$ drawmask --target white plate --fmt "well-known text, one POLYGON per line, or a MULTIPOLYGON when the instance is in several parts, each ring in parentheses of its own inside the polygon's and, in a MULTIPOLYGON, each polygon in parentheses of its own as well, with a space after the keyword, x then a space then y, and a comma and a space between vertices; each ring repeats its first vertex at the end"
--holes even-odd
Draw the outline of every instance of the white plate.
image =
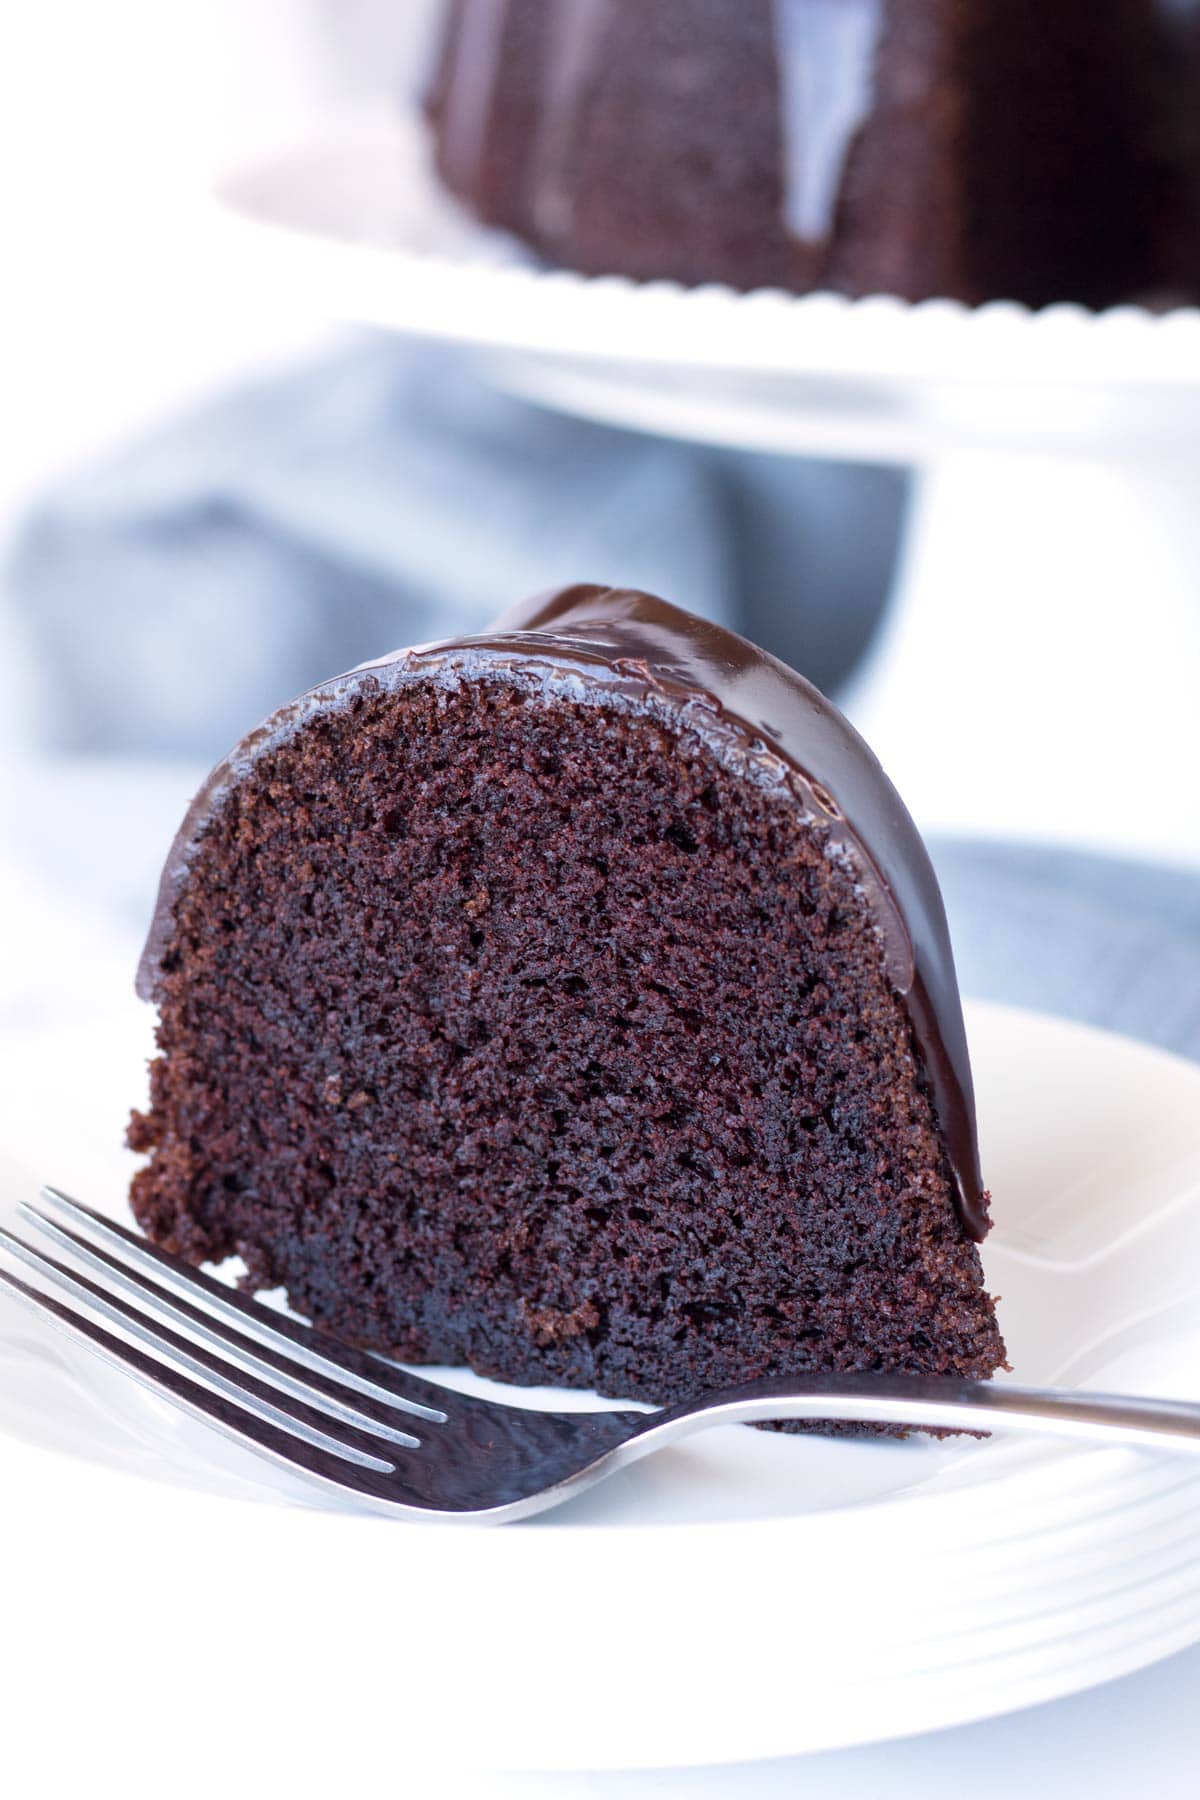
MULTIPOLYGON (((1200 1638, 1200 1469, 1183 1459, 1008 1443, 834 1443, 729 1429, 649 1461, 547 1518, 511 1528, 414 1527, 338 1512, 121 1380, 8 1301, 0 1305, 0 1491, 22 1555, 7 1559, 4 1637, 17 1732, 50 1733, 62 1692, 77 1692, 82 1769, 89 1721, 100 1732, 136 1692, 140 1755, 167 1768, 207 1706, 217 1713, 229 1765, 285 1777, 297 1757, 309 1777, 372 1784, 421 1760, 501 1767, 586 1768, 710 1763, 858 1744, 979 1718, 1070 1692, 1145 1664, 1200 1638), (52 1591, 72 1596, 69 1632, 46 1599, 52 1591), (302 1739, 267 1725, 303 1719, 302 1739)), ((999 1222, 985 1250, 1017 1378, 1200 1395, 1200 1068, 1119 1038, 1018 1011, 975 1005, 968 1014, 980 1095, 984 1156, 999 1222)), ((7 1146, 18 1160, 119 1210, 126 1167, 114 1145, 146 1045, 146 1018, 134 1008, 106 1025, 0 1038, 7 1146)), ((11 1163, 1 1179, 5 1208, 33 1186, 11 1163)))
POLYGON ((1098 315, 1068 304, 1038 312, 1002 301, 971 310, 948 300, 911 305, 885 296, 853 301, 829 293, 801 296, 579 275, 540 267, 511 238, 480 228, 439 186, 430 173, 425 133, 415 119, 367 113, 333 125, 316 141, 237 170, 221 183, 217 195, 241 281, 266 288, 278 305, 464 343, 492 353, 491 373, 533 398, 613 422, 759 448, 877 459, 908 459, 932 449, 1012 443, 1129 452, 1133 443, 1194 445, 1194 396, 1200 380, 1200 311, 1182 308, 1161 317, 1131 306, 1098 315))

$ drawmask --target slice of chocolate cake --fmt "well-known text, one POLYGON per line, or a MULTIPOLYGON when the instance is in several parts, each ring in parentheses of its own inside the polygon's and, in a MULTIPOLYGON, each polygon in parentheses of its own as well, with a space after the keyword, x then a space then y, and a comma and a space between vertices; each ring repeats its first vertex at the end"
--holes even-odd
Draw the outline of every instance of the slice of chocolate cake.
POLYGON ((254 1287, 285 1286, 294 1306, 336 1335, 418 1362, 461 1364, 513 1381, 560 1383, 663 1403, 774 1371, 873 1369, 988 1376, 1004 1356, 976 1245, 987 1229, 965 1037, 943 909, 927 854, 898 797, 865 744, 811 685, 741 639, 644 594, 580 586, 511 613, 488 635, 404 651, 332 681, 277 713, 238 747, 197 797, 171 853, 139 983, 161 1010, 149 1112, 135 1115, 129 1141, 150 1158, 133 1183, 133 1208, 150 1237, 196 1261, 241 1254, 254 1287))

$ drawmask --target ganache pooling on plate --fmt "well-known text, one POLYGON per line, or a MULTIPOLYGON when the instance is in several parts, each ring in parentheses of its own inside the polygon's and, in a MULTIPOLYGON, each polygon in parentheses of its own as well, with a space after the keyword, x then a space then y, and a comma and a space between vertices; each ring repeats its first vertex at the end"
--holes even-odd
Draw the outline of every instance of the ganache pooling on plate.
POLYGON ((216 768, 192 804, 167 859, 137 981, 142 998, 159 999, 162 959, 170 944, 176 903, 196 846, 227 793, 263 754, 276 748, 323 710, 344 703, 370 683, 397 690, 411 681, 447 680, 518 670, 563 699, 599 687, 613 708, 687 725, 728 771, 768 788, 785 787, 852 872, 882 939, 888 981, 903 1002, 951 1170, 962 1224, 977 1242, 989 1229, 979 1162, 971 1072, 947 922, 935 874, 916 826, 873 753, 839 712, 808 681, 742 638, 641 592, 580 585, 526 603, 506 613, 488 633, 399 651, 323 684, 273 715, 216 768))

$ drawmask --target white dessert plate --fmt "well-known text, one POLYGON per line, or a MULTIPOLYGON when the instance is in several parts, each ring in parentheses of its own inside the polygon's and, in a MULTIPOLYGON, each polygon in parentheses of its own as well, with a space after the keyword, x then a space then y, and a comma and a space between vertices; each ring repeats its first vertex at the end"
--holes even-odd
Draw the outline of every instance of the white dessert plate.
POLYGON ((466 344, 488 353, 491 377, 535 399, 610 422, 758 448, 877 459, 910 459, 937 448, 1013 445, 1130 452, 1132 442, 1194 449, 1194 402, 1200 379, 1200 310, 1181 307, 1160 315, 1131 305, 1099 314, 1067 304, 1035 312, 1005 301, 970 309, 946 300, 912 305, 884 296, 855 301, 829 294, 740 293, 717 285, 694 288, 545 269, 508 236, 482 228, 442 190, 430 170, 426 134, 416 118, 368 112, 332 123, 313 141, 233 170, 218 185, 219 216, 244 287, 264 288, 274 305, 466 344))
MULTIPOLYGON (((0 1478, 7 1548, 0 1672, 10 1735, 54 1742, 85 1771, 96 1739, 136 1703, 140 1755, 168 1770, 205 1706, 217 1717, 228 1766, 313 1779, 401 1787, 415 1764, 573 1769, 713 1763, 853 1745, 994 1715, 1123 1674, 1200 1639, 1200 1467, 1184 1458, 1006 1442, 835 1443, 728 1428, 650 1460, 546 1518, 507 1528, 412 1526, 338 1510, 124 1381, 8 1299, 0 1303, 0 1478), (76 1725, 69 1743, 55 1722, 67 1693, 76 1725)), ((1016 1010, 974 1004, 969 1010, 985 1160, 998 1222, 984 1252, 1017 1378, 1200 1397, 1200 1068, 1112 1035, 1016 1010)), ((140 1093, 149 1025, 134 1006, 105 1024, 0 1034, 0 1089, 6 1099, 0 1212, 34 1189, 35 1171, 119 1213, 129 1161, 116 1147, 126 1104, 140 1093)))

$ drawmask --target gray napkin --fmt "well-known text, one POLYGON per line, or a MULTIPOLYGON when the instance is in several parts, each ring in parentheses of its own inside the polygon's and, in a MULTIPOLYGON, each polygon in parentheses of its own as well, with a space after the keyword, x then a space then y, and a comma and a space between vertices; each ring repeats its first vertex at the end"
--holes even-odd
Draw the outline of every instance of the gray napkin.
POLYGON ((930 845, 947 906, 961 986, 968 994, 1062 1015, 1130 1035, 1200 1061, 1200 872, 1128 861, 1045 846, 944 839, 930 845))
MULTIPOLYGON (((905 478, 894 473, 709 451, 564 419, 496 393, 460 357, 364 334, 325 359, 226 396, 61 486, 26 521, 9 562, 2 594, 31 651, 43 748, 134 752, 135 767, 32 762, 0 806, 6 854, 137 928, 150 904, 153 875, 183 806, 171 777, 146 752, 211 760, 282 699, 349 664, 398 645, 480 627, 516 597, 580 578, 646 586, 742 629, 833 690, 868 639, 882 606, 905 504, 905 478)), ((1041 847, 949 840, 935 845, 964 991, 1089 1020, 1200 1058, 1200 875, 1041 847)))
POLYGON ((34 670, 36 735, 43 748, 147 750, 213 757, 282 699, 343 668, 400 645, 478 629, 517 598, 581 579, 645 587, 759 638, 827 687, 835 686, 867 641, 883 602, 904 507, 903 475, 720 453, 568 419, 509 398, 486 385, 461 356, 364 334, 323 360, 227 395, 66 483, 42 502, 17 536, 2 588, 34 670))

